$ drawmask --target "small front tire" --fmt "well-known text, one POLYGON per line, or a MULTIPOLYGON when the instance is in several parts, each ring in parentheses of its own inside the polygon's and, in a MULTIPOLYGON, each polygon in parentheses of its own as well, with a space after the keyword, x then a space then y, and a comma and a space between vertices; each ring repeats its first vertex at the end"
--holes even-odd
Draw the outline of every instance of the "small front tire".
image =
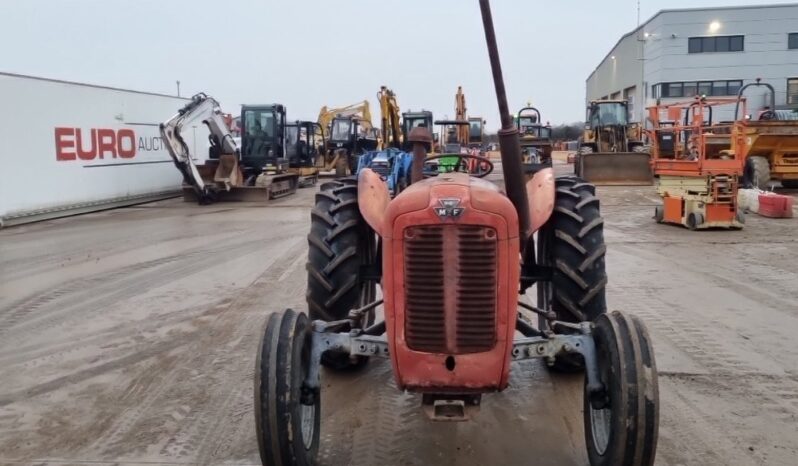
POLYGON ((589 394, 586 382, 584 398, 584 430, 589 461, 591 466, 614 466, 618 465, 649 466, 654 464, 658 437, 659 403, 657 371, 649 335, 639 319, 615 311, 600 316, 596 319, 593 331, 600 382, 604 388, 599 392, 589 394))
POLYGON ((255 372, 254 388, 256 433, 262 465, 308 466, 313 465, 319 448, 320 432, 320 393, 303 386, 311 363, 311 349, 312 343, 310 322, 305 314, 298 313, 289 309, 284 312, 270 315, 258 351, 255 372))
POLYGON ((663 223, 664 219, 664 207, 660 205, 656 206, 655 207, 654 218, 657 223, 663 223))

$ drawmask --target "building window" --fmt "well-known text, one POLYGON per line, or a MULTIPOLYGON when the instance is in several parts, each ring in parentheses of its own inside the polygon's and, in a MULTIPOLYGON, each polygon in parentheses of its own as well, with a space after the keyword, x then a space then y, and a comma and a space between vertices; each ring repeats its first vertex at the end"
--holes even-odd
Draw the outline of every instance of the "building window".
POLYGON ((683 97, 683 83, 664 83, 662 89, 662 97, 683 97))
POLYGON ((731 95, 737 95, 739 91, 742 86, 742 81, 740 80, 736 80, 734 81, 729 81, 727 82, 728 86, 728 94, 731 95))
POLYGON ((788 36, 788 49, 798 49, 798 33, 789 33, 788 36))
POLYGON ((636 85, 628 88, 624 89, 623 93, 623 97, 627 102, 627 112, 628 110, 627 118, 630 122, 634 120, 635 110, 635 103, 636 85))
POLYGON ((724 80, 720 81, 712 81, 660 83, 652 86, 652 92, 655 98, 664 97, 691 97, 703 95, 704 96, 723 96, 736 95, 742 85, 742 80, 724 80))
POLYGON ((787 81, 787 103, 793 105, 798 105, 798 78, 789 78, 787 81))
POLYGON ((688 53, 731 52, 739 52, 744 51, 744 35, 735 35, 733 36, 690 37, 688 41, 688 53))

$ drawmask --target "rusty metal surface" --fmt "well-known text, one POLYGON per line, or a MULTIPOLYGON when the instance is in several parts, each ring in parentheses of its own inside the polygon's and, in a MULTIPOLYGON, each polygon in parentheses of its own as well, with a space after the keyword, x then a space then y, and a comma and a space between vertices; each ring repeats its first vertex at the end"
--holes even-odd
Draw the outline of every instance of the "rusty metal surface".
POLYGON ((581 177, 586 180, 597 185, 625 185, 629 186, 642 185, 652 185, 654 180, 650 162, 650 155, 642 152, 617 152, 615 153, 599 153, 583 154, 578 157, 581 177))
POLYGON ((555 187, 554 172, 552 168, 545 168, 535 173, 532 178, 527 181, 526 188, 529 206, 531 222, 527 234, 530 235, 539 229, 550 217, 554 207, 555 187))
POLYGON ((390 194, 386 184, 377 173, 366 167, 358 176, 358 206, 362 215, 371 228, 379 234, 381 234, 383 222, 390 199, 390 194))

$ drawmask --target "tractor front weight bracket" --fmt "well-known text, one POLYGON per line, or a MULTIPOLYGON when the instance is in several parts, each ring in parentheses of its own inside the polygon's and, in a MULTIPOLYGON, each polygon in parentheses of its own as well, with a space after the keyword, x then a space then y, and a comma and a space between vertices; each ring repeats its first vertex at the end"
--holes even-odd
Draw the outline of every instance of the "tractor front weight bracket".
MULTIPOLYGON (((555 334, 548 336, 521 337, 514 340, 511 355, 513 362, 529 359, 543 359, 551 366, 559 355, 571 353, 581 354, 584 359, 588 390, 591 394, 603 392, 604 387, 600 380, 595 345, 591 331, 591 324, 587 322, 576 324, 554 321, 553 324, 568 327, 581 333, 573 334, 555 334)), ((320 389, 320 371, 322 354, 329 351, 347 354, 353 358, 360 356, 389 358, 389 347, 385 335, 376 336, 364 334, 362 330, 356 329, 349 332, 336 332, 337 322, 326 322, 317 320, 312 323, 313 331, 311 335, 311 357, 304 385, 305 388, 316 392, 320 389)))
POLYGON ((541 336, 518 338, 514 340, 511 356, 513 361, 519 361, 529 359, 544 359, 548 365, 553 365, 558 355, 570 353, 581 354, 584 359, 588 393, 598 393, 603 391, 604 387, 600 380, 595 344, 589 323, 577 324, 582 334, 555 334, 549 337, 541 336))
POLYGON ((317 391, 320 387, 320 371, 322 354, 328 351, 346 354, 353 358, 360 356, 377 357, 389 357, 388 343, 385 336, 375 336, 363 334, 360 328, 349 332, 335 332, 330 329, 335 322, 326 322, 317 320, 312 323, 313 331, 311 335, 311 358, 304 385, 306 388, 317 391))

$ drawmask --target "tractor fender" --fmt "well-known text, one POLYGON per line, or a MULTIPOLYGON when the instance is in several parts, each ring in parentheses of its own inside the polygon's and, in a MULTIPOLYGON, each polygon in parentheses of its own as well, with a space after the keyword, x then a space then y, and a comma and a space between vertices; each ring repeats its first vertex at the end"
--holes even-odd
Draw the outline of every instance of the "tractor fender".
POLYGON ((387 185, 378 174, 369 168, 363 168, 358 175, 358 206, 362 216, 375 232, 381 236, 383 235, 381 231, 390 199, 390 194, 387 185))
POLYGON ((526 235, 530 236, 548 221, 553 211, 555 196, 555 182, 554 173, 552 168, 545 168, 533 174, 533 177, 526 182, 526 191, 529 209, 530 225, 526 235))

